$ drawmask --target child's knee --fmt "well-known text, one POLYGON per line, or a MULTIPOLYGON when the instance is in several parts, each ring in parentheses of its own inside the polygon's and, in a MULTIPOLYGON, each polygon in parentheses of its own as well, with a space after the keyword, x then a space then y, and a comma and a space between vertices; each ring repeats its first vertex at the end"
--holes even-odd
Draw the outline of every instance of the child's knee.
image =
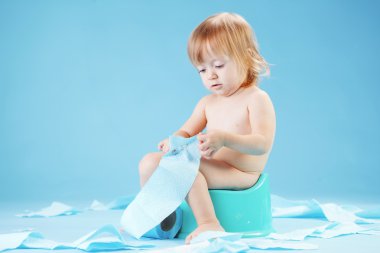
POLYGON ((197 187, 207 185, 207 182, 205 176, 199 171, 195 179, 192 187, 197 187))
POLYGON ((157 167, 161 158, 161 155, 158 153, 148 153, 140 160, 139 167, 139 172, 140 176, 150 176, 157 167))

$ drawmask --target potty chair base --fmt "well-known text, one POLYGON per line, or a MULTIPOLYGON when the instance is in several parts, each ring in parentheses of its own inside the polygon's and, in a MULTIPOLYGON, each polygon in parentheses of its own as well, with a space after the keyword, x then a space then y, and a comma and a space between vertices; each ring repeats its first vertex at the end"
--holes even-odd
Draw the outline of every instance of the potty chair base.
MULTIPOLYGON (((220 223, 226 232, 242 232, 250 234, 244 237, 257 237, 267 235, 273 231, 272 225, 271 206, 269 186, 269 176, 264 172, 253 187, 245 190, 209 190, 210 195, 213 203, 216 215, 220 223)), ((182 227, 177 238, 184 238, 198 227, 195 218, 191 209, 185 201, 180 206, 183 212, 183 222, 182 227)))

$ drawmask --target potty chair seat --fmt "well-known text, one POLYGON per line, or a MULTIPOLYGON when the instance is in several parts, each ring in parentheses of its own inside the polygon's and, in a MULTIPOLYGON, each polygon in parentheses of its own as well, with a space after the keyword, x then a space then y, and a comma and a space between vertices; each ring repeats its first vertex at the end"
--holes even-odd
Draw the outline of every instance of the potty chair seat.
MULTIPOLYGON (((263 236, 267 235, 273 231, 272 225, 271 206, 269 183, 269 176, 264 172, 259 178, 255 185, 250 188, 243 190, 209 190, 210 195, 213 203, 216 215, 221 225, 225 230, 227 232, 242 232, 249 233, 249 236, 263 236)), ((184 238, 198 227, 195 218, 191 209, 185 201, 180 206, 183 212, 183 220, 182 227, 178 235, 178 238, 184 238)))

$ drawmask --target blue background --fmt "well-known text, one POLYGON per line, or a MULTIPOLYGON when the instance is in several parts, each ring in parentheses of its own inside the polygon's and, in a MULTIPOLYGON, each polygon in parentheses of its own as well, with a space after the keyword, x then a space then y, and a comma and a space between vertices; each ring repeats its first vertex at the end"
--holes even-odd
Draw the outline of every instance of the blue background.
POLYGON ((117 196, 135 193, 139 190, 138 162, 145 153, 155 151, 157 143, 179 128, 191 113, 198 100, 207 93, 187 57, 186 46, 190 33, 199 23, 212 14, 225 11, 238 13, 245 17, 255 30, 262 54, 271 65, 271 77, 264 79, 260 86, 271 95, 277 114, 277 133, 274 147, 266 171, 270 174, 272 192, 287 197, 380 202, 379 144, 380 110, 378 77, 380 50, 379 1, 304 1, 300 0, 284 1, 14 1, 1 0, 0 5, 0 201, 89 199, 110 200, 117 196))

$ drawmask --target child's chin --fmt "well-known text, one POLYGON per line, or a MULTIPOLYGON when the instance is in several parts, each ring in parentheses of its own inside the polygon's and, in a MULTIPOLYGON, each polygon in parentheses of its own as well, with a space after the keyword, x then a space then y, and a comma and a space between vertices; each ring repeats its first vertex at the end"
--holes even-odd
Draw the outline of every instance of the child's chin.
POLYGON ((218 95, 225 96, 226 95, 224 90, 211 90, 213 93, 218 95))

